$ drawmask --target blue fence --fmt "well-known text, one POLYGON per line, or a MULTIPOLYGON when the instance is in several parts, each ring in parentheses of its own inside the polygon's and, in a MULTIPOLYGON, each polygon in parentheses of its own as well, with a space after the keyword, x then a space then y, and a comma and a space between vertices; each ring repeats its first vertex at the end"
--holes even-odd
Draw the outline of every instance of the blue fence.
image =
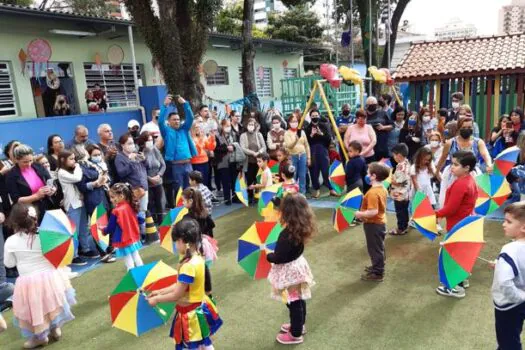
POLYGON ((62 117, 40 118, 0 122, 0 154, 2 154, 4 145, 10 141, 15 139, 29 145, 38 153, 44 152, 47 146, 47 139, 50 134, 59 134, 66 142, 72 139, 75 127, 80 124, 85 125, 89 131, 89 138, 95 141, 98 141, 97 129, 100 124, 107 123, 111 125, 116 139, 122 134, 127 131, 127 124, 129 120, 135 119, 142 124, 142 115, 140 110, 132 110, 128 111, 104 113, 77 115, 62 117))

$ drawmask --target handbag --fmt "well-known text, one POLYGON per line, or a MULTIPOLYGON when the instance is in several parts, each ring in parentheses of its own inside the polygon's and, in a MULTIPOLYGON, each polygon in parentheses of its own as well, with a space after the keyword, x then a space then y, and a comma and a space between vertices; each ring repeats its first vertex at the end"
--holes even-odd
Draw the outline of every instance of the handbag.
POLYGON ((246 159, 246 155, 242 149, 241 148, 239 144, 235 142, 235 143, 231 144, 234 146, 234 150, 233 154, 232 161, 236 163, 244 163, 246 159))

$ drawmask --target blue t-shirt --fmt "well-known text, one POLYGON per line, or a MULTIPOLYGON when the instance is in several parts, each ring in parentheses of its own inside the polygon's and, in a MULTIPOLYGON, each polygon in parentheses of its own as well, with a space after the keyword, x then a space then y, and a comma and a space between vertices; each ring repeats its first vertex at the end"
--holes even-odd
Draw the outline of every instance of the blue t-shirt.
POLYGON ((358 181, 362 186, 362 180, 366 175, 367 170, 367 166, 365 160, 362 156, 355 156, 357 157, 350 158, 346 164, 345 168, 346 178, 346 182, 347 188, 355 188, 358 181))
POLYGON ((347 117, 342 116, 344 115, 339 115, 339 116, 336 120, 336 124, 338 127, 341 126, 347 126, 355 123, 355 115, 351 114, 347 117))

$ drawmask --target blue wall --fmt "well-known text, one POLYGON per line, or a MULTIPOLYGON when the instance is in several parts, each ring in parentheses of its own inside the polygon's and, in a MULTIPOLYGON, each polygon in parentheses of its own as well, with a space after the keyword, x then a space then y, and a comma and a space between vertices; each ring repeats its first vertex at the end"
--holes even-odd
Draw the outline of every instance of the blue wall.
POLYGON ((130 119, 136 119, 142 126, 142 115, 140 110, 132 110, 128 111, 104 113, 59 117, 39 118, 0 122, 0 153, 3 153, 4 146, 11 140, 15 139, 29 145, 34 149, 35 153, 43 153, 46 149, 48 136, 52 134, 60 134, 66 143, 73 138, 74 130, 77 125, 81 124, 86 126, 89 131, 89 138, 98 142, 97 128, 101 123, 109 123, 112 127, 115 139, 127 131, 127 124, 130 119))

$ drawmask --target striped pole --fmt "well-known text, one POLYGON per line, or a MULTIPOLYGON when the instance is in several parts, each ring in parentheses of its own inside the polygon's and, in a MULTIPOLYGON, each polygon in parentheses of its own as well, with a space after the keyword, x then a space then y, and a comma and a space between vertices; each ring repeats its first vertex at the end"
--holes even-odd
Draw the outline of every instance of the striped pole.
POLYGON ((464 82, 464 99, 465 103, 469 104, 470 106, 470 78, 466 78, 464 82))
MULTIPOLYGON (((494 97, 494 107, 495 123, 497 123, 501 114, 500 105, 500 88, 501 78, 500 74, 495 76, 494 97)), ((497 126, 494 123, 493 126, 497 126)))
POLYGON ((436 88, 436 97, 435 95, 436 106, 438 110, 441 108, 441 80, 436 80, 435 86, 436 88))
MULTIPOLYGON (((493 102, 492 103, 493 95, 493 81, 488 77, 486 78, 487 86, 487 94, 486 92, 487 99, 487 103, 486 120, 484 124, 484 133, 485 139, 487 139, 489 135, 490 132, 491 118, 493 114, 492 112, 492 108, 493 102)), ((480 135, 481 137, 481 132, 480 135)))

